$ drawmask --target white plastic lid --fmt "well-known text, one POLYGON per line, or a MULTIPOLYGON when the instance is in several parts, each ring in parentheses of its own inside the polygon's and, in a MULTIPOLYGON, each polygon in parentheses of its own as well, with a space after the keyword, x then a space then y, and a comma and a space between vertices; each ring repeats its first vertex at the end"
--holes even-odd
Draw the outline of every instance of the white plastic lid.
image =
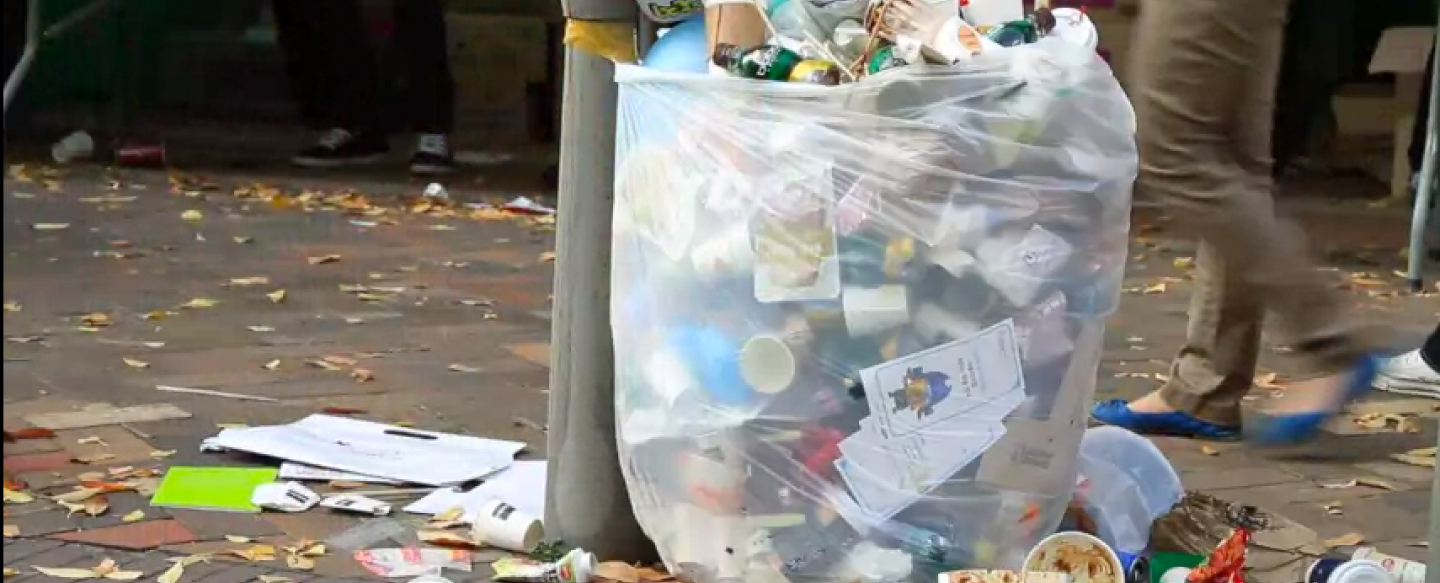
POLYGON ((1395 583, 1391 574, 1380 564, 1370 560, 1352 560, 1340 565, 1331 573, 1328 583, 1395 583))

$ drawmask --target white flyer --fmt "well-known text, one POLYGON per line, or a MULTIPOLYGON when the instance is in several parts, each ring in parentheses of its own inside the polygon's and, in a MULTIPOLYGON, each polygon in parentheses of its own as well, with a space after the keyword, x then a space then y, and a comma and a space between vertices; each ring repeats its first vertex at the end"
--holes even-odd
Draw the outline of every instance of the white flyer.
POLYGON ((876 428, 882 439, 889 440, 919 432, 934 430, 946 433, 964 433, 984 430, 992 423, 1001 421, 1023 402, 1025 385, 1014 321, 1008 319, 967 337, 862 370, 860 375, 876 428))
POLYGON ((861 430, 839 443, 843 457, 834 464, 859 504, 874 520, 885 521, 912 504, 979 457, 1005 434, 1004 424, 997 421, 978 427, 970 427, 961 433, 934 431, 919 432, 887 441, 863 421, 861 430))

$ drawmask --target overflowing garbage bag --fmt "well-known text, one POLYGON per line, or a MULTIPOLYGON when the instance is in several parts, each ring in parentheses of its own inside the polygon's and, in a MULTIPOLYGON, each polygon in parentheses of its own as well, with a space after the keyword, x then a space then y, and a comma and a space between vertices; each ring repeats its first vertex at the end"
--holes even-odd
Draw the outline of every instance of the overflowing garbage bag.
POLYGON ((1105 317, 1116 308, 1127 247, 1131 185, 1136 173, 1133 113, 1110 69, 1089 47, 1047 36, 939 65, 909 64, 872 71, 789 62, 774 43, 754 49, 718 47, 712 57, 722 74, 690 74, 621 65, 611 303, 616 359, 618 438, 626 481, 638 519, 671 570, 700 583, 723 581, 934 581, 936 573, 965 568, 1018 567, 1032 546, 1059 526, 1076 485, 1080 440, 1094 388, 1105 317), (766 82, 761 67, 785 66, 791 82, 766 82))

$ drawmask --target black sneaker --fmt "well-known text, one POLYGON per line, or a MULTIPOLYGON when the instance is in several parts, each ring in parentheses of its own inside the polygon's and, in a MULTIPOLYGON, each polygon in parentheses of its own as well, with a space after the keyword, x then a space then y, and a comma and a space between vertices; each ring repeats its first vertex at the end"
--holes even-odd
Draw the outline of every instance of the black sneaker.
POLYGON ((390 151, 385 140, 354 133, 340 128, 336 128, 328 131, 317 140, 316 144, 307 148, 292 158, 294 164, 305 167, 326 168, 348 165, 373 163, 382 159, 390 151))
POLYGON ((443 134, 421 134, 418 139, 416 150, 410 161, 410 172, 417 174, 442 174, 454 171, 455 167, 453 158, 448 143, 447 137, 443 134))

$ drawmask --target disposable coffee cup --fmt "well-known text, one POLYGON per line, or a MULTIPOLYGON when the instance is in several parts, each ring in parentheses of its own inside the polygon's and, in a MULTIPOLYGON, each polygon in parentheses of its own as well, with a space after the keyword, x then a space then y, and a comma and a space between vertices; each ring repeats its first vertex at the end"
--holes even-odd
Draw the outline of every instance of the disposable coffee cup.
POLYGON ((534 551, 544 537, 544 529, 541 519, 521 511, 511 505, 500 500, 492 500, 484 505, 473 521, 472 532, 474 538, 488 545, 503 549, 527 554, 534 551))
POLYGON ((1395 579, 1382 565, 1376 562, 1367 560, 1355 560, 1347 561, 1343 559, 1331 558, 1323 558, 1311 564, 1307 570, 1305 583, 1394 583, 1395 579))
POLYGON ((95 144, 93 137, 87 132, 80 130, 70 134, 55 143, 52 147, 52 157, 56 163, 67 163, 78 160, 87 159, 93 155, 95 144))
POLYGON ((852 336, 868 336, 901 326, 910 321, 911 314, 906 287, 901 285, 887 285, 875 288, 846 287, 842 293, 842 307, 847 331, 852 336))
POLYGON ((789 388, 797 378, 801 364, 802 355, 807 351, 814 337, 807 321, 797 316, 788 319, 783 330, 761 334, 748 339, 740 349, 739 362, 741 376, 755 391, 767 394, 779 393, 789 388))
POLYGON ((694 246, 691 252, 690 257, 695 272, 705 277, 713 277, 743 273, 753 269, 755 257, 748 226, 743 226, 725 231, 716 237, 694 246))

